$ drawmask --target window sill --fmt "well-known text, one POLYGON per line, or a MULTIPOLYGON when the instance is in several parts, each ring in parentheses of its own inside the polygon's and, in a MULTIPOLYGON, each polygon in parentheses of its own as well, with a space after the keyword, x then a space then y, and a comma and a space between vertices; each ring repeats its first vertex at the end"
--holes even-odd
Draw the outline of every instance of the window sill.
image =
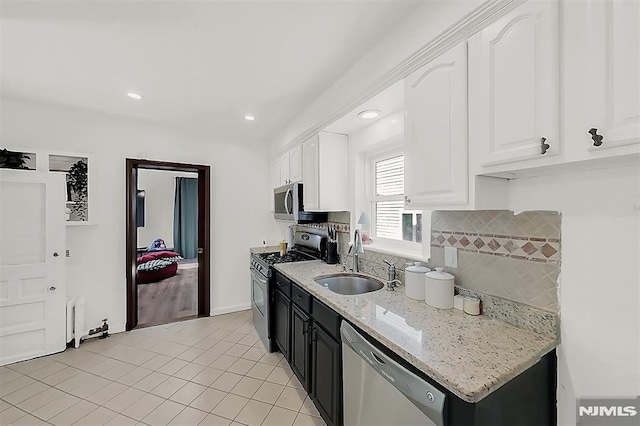
POLYGON ((392 242, 385 242, 377 241, 363 246, 365 251, 370 251, 407 258, 411 260, 426 262, 428 259, 423 256, 422 245, 417 245, 417 247, 407 247, 407 245, 401 244, 395 244, 392 242))

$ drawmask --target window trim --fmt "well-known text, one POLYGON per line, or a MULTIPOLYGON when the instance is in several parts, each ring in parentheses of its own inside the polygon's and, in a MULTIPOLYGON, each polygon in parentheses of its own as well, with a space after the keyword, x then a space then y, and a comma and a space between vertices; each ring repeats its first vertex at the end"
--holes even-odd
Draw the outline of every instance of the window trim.
POLYGON ((365 175, 365 184, 367 207, 371 219, 370 230, 370 236, 372 240, 372 244, 367 246, 373 249, 380 249, 385 251, 398 250, 409 253, 415 253, 422 252, 423 242, 409 241, 378 237, 376 231, 376 211, 375 204, 379 201, 405 201, 405 194, 381 196, 375 194, 375 166, 376 162, 402 155, 404 157, 404 147, 400 145, 377 151, 366 156, 365 175))

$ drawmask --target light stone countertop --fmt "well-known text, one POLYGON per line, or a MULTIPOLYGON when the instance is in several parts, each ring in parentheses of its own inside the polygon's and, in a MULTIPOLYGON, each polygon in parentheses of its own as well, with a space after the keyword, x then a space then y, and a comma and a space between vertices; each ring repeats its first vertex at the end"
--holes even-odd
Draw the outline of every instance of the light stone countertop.
POLYGON ((404 286, 391 292, 384 289, 360 295, 340 295, 314 282, 315 277, 343 273, 340 265, 328 265, 320 260, 277 264, 275 268, 391 350, 462 399, 472 403, 479 401, 537 362, 559 344, 557 339, 513 326, 505 322, 482 316, 470 316, 456 309, 440 310, 404 296, 404 286))

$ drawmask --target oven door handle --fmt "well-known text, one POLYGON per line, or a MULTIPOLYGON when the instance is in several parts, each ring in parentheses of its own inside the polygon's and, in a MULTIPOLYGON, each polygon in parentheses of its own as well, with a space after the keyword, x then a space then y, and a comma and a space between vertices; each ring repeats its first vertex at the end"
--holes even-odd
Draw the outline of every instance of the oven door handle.
POLYGON ((252 277, 253 277, 265 285, 267 285, 267 279, 265 279, 261 278, 259 274, 252 269, 251 268, 251 273, 252 277))

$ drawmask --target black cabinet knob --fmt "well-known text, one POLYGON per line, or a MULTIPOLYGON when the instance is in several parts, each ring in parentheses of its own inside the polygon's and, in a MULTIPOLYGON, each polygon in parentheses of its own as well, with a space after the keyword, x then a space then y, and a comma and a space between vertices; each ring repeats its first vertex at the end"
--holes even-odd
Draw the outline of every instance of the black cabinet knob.
POLYGON ((603 136, 598 134, 597 133, 597 128, 591 128, 587 133, 591 134, 591 138, 593 141, 593 146, 600 147, 603 143, 603 136))
POLYGON ((547 139, 544 137, 542 137, 541 140, 541 153, 542 155, 546 154, 550 146, 547 142, 546 144, 547 139))

